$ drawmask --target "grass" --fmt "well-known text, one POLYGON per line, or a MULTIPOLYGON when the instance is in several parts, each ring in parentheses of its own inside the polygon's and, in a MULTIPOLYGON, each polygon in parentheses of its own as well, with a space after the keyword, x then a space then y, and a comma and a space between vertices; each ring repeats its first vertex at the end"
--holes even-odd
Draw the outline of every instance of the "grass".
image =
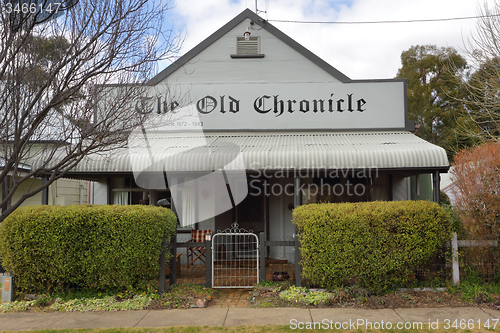
POLYGON ((473 303, 479 304, 488 302, 489 303, 495 303, 499 306, 500 299, 498 299, 498 295, 500 295, 500 286, 496 284, 490 283, 481 285, 477 284, 461 283, 460 285, 451 287, 450 292, 460 293, 463 301, 473 303))
POLYGON ((500 305, 500 301, 499 297, 500 293, 500 284, 496 283, 484 283, 479 276, 477 272, 471 269, 467 269, 465 273, 461 280, 459 285, 453 285, 448 288, 452 293, 460 293, 463 301, 468 302, 472 302, 478 304, 486 302, 493 302, 497 305, 500 305))

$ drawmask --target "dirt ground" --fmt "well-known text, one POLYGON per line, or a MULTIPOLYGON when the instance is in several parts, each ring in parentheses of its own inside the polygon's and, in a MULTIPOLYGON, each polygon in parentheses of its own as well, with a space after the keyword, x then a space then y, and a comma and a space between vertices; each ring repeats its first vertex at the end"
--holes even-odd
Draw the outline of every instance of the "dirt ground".
POLYGON ((251 306, 262 306, 266 307, 283 306, 324 307, 342 307, 372 309, 395 308, 411 308, 434 307, 469 307, 473 306, 480 307, 486 307, 491 309, 500 310, 500 295, 489 295, 490 298, 484 295, 480 295, 473 300, 467 301, 463 300, 461 294, 457 293, 449 293, 445 291, 440 292, 430 291, 419 291, 409 290, 403 292, 399 291, 380 296, 376 296, 364 294, 353 294, 340 292, 336 294, 334 299, 326 303, 315 305, 307 305, 287 302, 279 298, 279 292, 263 289, 254 291, 250 302, 251 306))
POLYGON ((257 287, 253 289, 206 289, 200 287, 196 288, 188 285, 180 285, 175 289, 150 304, 149 309, 156 309, 206 307, 305 307, 309 308, 318 307, 376 309, 392 308, 453 307, 484 307, 500 311, 500 295, 477 293, 475 297, 467 300, 462 294, 445 291, 419 291, 411 289, 403 291, 391 292, 384 295, 370 295, 367 290, 359 288, 349 288, 336 291, 327 300, 316 305, 306 304, 302 302, 287 301, 279 297, 280 290, 288 289, 289 284, 284 284, 280 287, 257 287))
POLYGON ((461 295, 455 294, 450 294, 446 292, 420 291, 415 291, 411 290, 404 292, 396 292, 381 296, 372 296, 360 302, 352 302, 356 306, 354 307, 375 309, 386 308, 405 308, 428 307, 450 307, 471 306, 471 304, 461 300, 461 295))

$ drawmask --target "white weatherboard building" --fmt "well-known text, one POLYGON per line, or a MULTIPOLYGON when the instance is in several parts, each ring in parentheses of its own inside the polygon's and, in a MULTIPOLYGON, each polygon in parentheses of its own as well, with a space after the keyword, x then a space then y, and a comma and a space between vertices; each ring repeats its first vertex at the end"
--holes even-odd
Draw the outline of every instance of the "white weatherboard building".
POLYGON ((223 230, 236 221, 241 227, 258 232, 265 231, 270 238, 293 236, 295 229, 292 221, 292 208, 300 204, 319 202, 349 202, 383 200, 439 199, 439 174, 448 170, 449 165, 445 150, 414 135, 414 124, 407 119, 405 81, 399 79, 377 80, 351 80, 257 15, 247 9, 152 79, 143 98, 131 108, 133 112, 149 113, 154 122, 162 123, 162 130, 150 132, 146 142, 153 148, 144 154, 131 154, 129 148, 114 152, 112 157, 89 156, 70 173, 71 177, 98 181, 91 189, 91 202, 97 204, 155 204, 158 199, 177 197, 174 203, 182 202, 182 208, 174 207, 187 225, 200 229, 223 230), (169 174, 182 173, 177 183, 221 170, 225 169, 227 188, 210 186, 196 190, 194 196, 183 195, 184 186, 177 186, 173 194, 173 180, 165 181, 169 174), (219 162, 211 149, 190 154, 189 158, 169 153, 187 147, 199 146, 200 142, 222 150, 230 146, 238 148, 239 167, 230 164, 234 157, 223 157, 219 162), (239 186, 247 188, 248 195, 232 202, 237 207, 217 209, 216 199, 239 186), (243 164, 247 182, 231 183, 232 171, 240 170, 243 164), (138 180, 138 168, 143 175, 151 171, 146 186, 138 180), (152 162, 163 164, 159 170, 148 169, 152 162), (179 118, 181 110, 189 113, 179 118))

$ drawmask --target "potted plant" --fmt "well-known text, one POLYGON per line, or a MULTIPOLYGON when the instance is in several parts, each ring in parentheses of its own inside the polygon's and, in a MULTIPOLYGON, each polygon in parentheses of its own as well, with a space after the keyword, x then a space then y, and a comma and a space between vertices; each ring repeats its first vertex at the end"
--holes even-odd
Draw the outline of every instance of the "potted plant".
POLYGON ((272 280, 276 282, 281 282, 290 279, 290 277, 286 270, 281 272, 274 272, 273 275, 272 280))

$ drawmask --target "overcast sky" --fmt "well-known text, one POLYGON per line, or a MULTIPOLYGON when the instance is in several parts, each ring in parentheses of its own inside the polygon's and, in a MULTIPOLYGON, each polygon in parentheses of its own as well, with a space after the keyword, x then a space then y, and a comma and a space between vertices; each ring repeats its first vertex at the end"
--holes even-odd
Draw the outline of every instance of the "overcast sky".
MULTIPOLYGON (((460 51, 464 49, 464 41, 476 30, 477 19, 436 22, 381 24, 307 24, 273 22, 273 20, 320 21, 389 21, 439 19, 475 16, 479 14, 479 8, 484 5, 484 1, 468 0, 287 0, 258 0, 258 9, 268 11, 259 15, 264 18, 270 20, 273 25, 352 79, 376 79, 393 78, 401 65, 400 54, 414 45, 434 44, 438 46, 453 47, 460 51)), ((255 12, 255 0, 177 0, 175 6, 169 14, 169 19, 174 23, 177 30, 187 35, 181 55, 194 47, 245 9, 249 8, 255 12)), ((165 62, 159 65, 159 71, 165 68, 169 63, 165 62)), ((487 0, 491 4, 495 0, 487 0)))

